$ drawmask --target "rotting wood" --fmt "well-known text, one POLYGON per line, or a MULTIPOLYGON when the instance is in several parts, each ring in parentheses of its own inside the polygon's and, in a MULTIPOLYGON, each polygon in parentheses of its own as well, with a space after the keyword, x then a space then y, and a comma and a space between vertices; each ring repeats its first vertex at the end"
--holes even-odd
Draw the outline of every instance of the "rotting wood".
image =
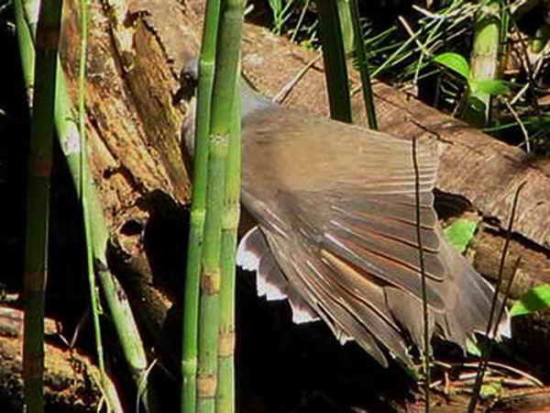
MULTIPOLYGON (((46 407, 50 410, 80 413, 97 411, 101 397, 101 393, 93 377, 99 378, 99 372, 89 359, 67 348, 65 349, 46 343, 45 354, 45 374, 44 378, 46 407)), ((22 361, 21 357, 23 313, 18 309, 1 305, 0 310, 0 405, 3 406, 2 411, 23 411, 22 386, 22 361)), ((45 319, 45 332, 47 338, 60 333, 53 319, 45 319)))

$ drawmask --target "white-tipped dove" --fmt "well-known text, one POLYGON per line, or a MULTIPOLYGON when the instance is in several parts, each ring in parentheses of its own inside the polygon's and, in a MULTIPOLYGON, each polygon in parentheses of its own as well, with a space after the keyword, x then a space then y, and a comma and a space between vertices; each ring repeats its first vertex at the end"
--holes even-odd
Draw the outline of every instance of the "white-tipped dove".
MULTIPOLYGON (((383 365, 388 366, 382 347, 406 364, 411 365, 410 343, 423 347, 422 286, 417 238, 415 190, 416 178, 413 162, 412 141, 284 108, 255 92, 242 81, 242 122, 243 130, 242 203, 259 224, 244 236, 239 245, 237 263, 245 269, 257 271, 257 292, 269 300, 289 299, 294 321, 300 323, 323 319, 341 342, 353 339, 383 365)), ((485 331, 494 290, 457 251, 447 244, 442 234, 433 205, 433 192, 438 166, 436 142, 420 139, 417 146, 417 159, 419 167, 420 224, 427 283, 426 292, 429 310, 430 331, 465 348, 465 341, 477 331, 485 331)), ((508 316, 499 328, 499 334, 508 334, 508 316)))

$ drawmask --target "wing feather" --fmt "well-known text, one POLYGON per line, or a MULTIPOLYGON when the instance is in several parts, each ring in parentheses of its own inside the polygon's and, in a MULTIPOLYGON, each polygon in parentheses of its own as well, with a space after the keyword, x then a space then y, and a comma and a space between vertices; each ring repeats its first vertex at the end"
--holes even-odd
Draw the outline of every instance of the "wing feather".
MULTIPOLYGON (((274 106, 247 115, 244 122, 243 204, 257 220, 278 265, 289 285, 330 328, 342 342, 350 336, 385 366, 387 362, 380 346, 385 346, 396 357, 408 363, 406 330, 416 345, 420 344, 422 323, 420 317, 422 292, 417 233, 416 176, 413 164, 412 142, 357 127, 297 113, 274 106)), ((438 167, 437 152, 433 142, 419 139, 417 147, 420 229, 427 276, 427 294, 430 313, 430 331, 437 331, 444 337, 463 345, 467 336, 484 327, 492 289, 459 254, 448 246, 442 237, 433 205, 433 191, 438 167)))

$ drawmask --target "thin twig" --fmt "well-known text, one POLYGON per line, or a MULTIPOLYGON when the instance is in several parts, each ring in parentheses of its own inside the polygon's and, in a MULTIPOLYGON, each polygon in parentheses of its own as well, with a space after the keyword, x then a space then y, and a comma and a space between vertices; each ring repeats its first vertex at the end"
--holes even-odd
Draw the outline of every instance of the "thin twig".
POLYGON ((403 26, 409 35, 411 39, 413 39, 419 48, 422 52, 424 54, 429 57, 431 57, 431 54, 424 44, 423 44, 418 40, 418 36, 414 32, 406 20, 403 16, 398 16, 398 20, 403 26))
MULTIPOLYGON (((495 322, 495 326, 493 329, 493 321, 498 299, 498 293, 502 283, 504 268, 509 247, 520 192, 527 182, 523 182, 519 186, 515 194, 505 242, 500 262, 497 282, 495 286, 495 290, 491 306, 489 318, 485 333, 486 337, 491 338, 491 334, 493 330, 496 332, 499 324, 498 319, 495 322)), ((484 375, 490 354, 491 347, 488 346, 477 372, 476 378, 473 389, 473 393, 468 406, 468 413, 474 413, 479 397, 484 375)), ((500 309, 502 313, 505 304, 506 296, 503 301, 503 307, 500 309)))
POLYGON ((529 88, 530 84, 528 83, 526 83, 515 96, 511 99, 510 104, 513 105, 522 97, 529 88))
MULTIPOLYGON (((542 116, 541 115, 541 109, 537 99, 533 92, 537 89, 537 85, 535 79, 535 74, 533 68, 529 59, 529 54, 523 38, 520 37, 521 40, 518 42, 519 56, 520 61, 524 62, 524 67, 527 77, 527 81, 529 85, 530 98, 530 102, 538 117, 542 116)), ((514 26, 514 28, 519 34, 520 32, 514 19, 512 17, 511 21, 514 26)))
POLYGON ((417 5, 412 4, 412 8, 415 10, 426 17, 433 19, 444 20, 446 17, 444 15, 438 14, 433 13, 417 5))
MULTIPOLYGON (((514 278, 521 263, 522 258, 520 255, 516 260, 514 264, 513 270, 509 278, 508 283, 505 290, 503 299, 502 304, 497 317, 494 324, 492 332, 492 336, 496 338, 498 331, 498 326, 499 326, 503 316, 506 311, 506 305, 514 278)), ((488 344, 490 349, 492 346, 492 342, 488 344)), ((488 357, 486 363, 488 363, 488 357)))
POLYGON ((306 0, 303 7, 301 12, 297 23, 293 33, 290 40, 293 44, 295 41, 295 39, 300 29, 307 10, 309 6, 310 0, 306 0))
POLYGON ((322 52, 319 52, 319 54, 304 66, 282 89, 274 96, 272 100, 277 103, 282 104, 299 81, 300 81, 310 68, 322 58, 322 52))
POLYGON ((521 130, 524 137, 525 145, 525 149, 527 153, 531 153, 531 148, 529 134, 523 123, 521 119, 510 103, 506 100, 504 100, 504 102, 506 106, 514 118, 517 122, 521 130))
POLYGON ((420 182, 419 169, 417 155, 417 138, 413 137, 412 146, 413 163, 415 174, 416 222, 416 228, 419 256, 419 262, 421 275, 422 285, 423 322, 424 333, 423 360, 425 380, 424 381, 425 403, 425 412, 429 413, 430 407, 430 366, 429 333, 429 319, 427 298, 425 266, 424 260, 423 247, 421 237, 421 227, 420 218, 421 214, 420 205, 420 182))
MULTIPOLYGON (((500 363, 492 361, 487 361, 487 365, 495 369, 500 369, 508 371, 514 373, 527 379, 532 381, 535 385, 543 387, 543 383, 538 379, 528 373, 513 367, 500 363)), ((464 365, 465 367, 478 368, 480 363, 474 363, 465 363, 464 365)))

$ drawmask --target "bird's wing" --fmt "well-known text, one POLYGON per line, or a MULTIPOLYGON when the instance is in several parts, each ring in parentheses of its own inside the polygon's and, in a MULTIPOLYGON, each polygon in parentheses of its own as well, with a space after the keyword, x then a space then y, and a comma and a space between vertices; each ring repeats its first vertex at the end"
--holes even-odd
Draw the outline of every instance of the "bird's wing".
POLYGON ((293 322, 299 324, 319 320, 317 313, 313 310, 296 289, 291 286, 282 272, 269 248, 266 240, 262 232, 256 225, 245 235, 239 244, 237 255, 237 265, 248 271, 257 271, 257 296, 264 297, 269 301, 274 301, 288 299, 292 308, 293 322))
POLYGON ((465 338, 477 329, 484 329, 490 305, 492 289, 459 254, 448 247, 441 235, 433 205, 433 191, 437 170, 437 154, 433 146, 422 141, 413 147, 413 142, 318 118, 298 118, 282 111, 272 113, 245 122, 245 168, 243 187, 243 202, 257 220, 280 271, 292 289, 300 293, 310 308, 329 324, 337 336, 353 338, 380 361, 384 359, 377 343, 381 343, 400 359, 407 362, 406 331, 418 346, 422 342, 422 283, 417 225, 418 220, 427 285, 426 294, 430 312, 430 330, 436 326, 441 335, 463 345, 465 338))

